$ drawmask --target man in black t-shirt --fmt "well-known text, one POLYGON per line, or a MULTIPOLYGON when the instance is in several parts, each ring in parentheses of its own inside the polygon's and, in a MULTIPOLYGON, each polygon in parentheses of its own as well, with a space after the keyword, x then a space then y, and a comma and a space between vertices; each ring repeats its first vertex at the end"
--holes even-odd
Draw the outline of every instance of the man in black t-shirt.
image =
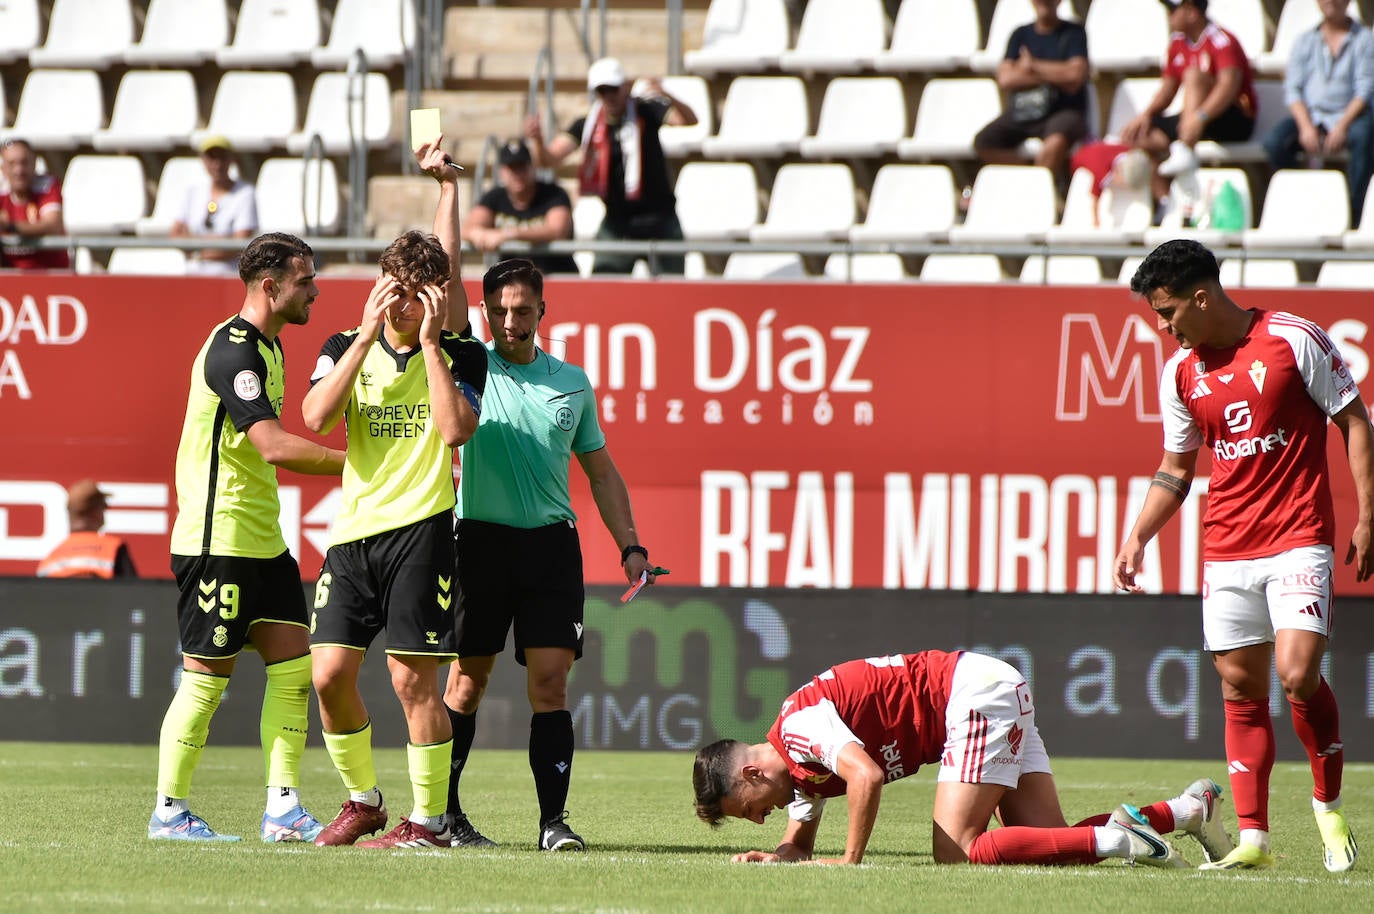
POLYGON ((973 147, 982 163, 1019 164, 1022 160, 1019 149, 1024 140, 1036 136, 1044 141, 1034 163, 1051 169, 1062 193, 1067 187, 1069 154, 1073 145, 1084 138, 1088 132, 1086 83, 1089 75, 1086 29, 1080 24, 1059 19, 1056 8, 1058 0, 1032 0, 1036 15, 1035 21, 1015 29, 1009 39, 1006 53, 996 72, 997 82, 1008 98, 1005 111, 976 134, 973 147))
MULTIPOLYGON (((675 199, 657 130, 665 124, 687 127, 698 122, 694 111, 665 91, 658 79, 646 80, 647 98, 632 97, 630 83, 619 60, 605 57, 594 62, 588 70, 588 88, 595 96, 588 115, 573 122, 566 131, 545 143, 537 114, 526 118, 526 133, 537 165, 553 168, 578 149, 584 151, 579 171, 580 193, 600 197, 606 204, 606 214, 596 238, 642 240, 653 239, 682 240, 682 230, 675 211, 675 199)), ((631 273, 636 256, 598 254, 592 271, 599 273, 631 273)), ((658 256, 659 273, 683 273, 682 255, 658 256)))
MULTIPOLYGON (((463 234, 479 251, 496 252, 505 241, 518 240, 539 244, 573 238, 571 202, 567 192, 558 185, 537 180, 528 146, 522 140, 513 140, 503 145, 498 154, 498 184, 485 192, 469 212, 463 227, 463 234)), ((579 272, 571 255, 530 255, 529 257, 543 274, 579 272)))

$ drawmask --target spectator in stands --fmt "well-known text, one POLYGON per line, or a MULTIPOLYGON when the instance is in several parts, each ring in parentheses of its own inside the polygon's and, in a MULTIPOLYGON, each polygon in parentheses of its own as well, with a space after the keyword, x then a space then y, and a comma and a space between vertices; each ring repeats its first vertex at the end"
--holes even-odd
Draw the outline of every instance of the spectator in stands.
POLYGON ((998 85, 1007 95, 1007 110, 980 130, 973 142, 980 161, 1001 164, 1020 163, 1019 147, 1027 138, 1038 137, 1044 141, 1034 163, 1051 169, 1062 192, 1066 191, 1069 173, 1067 166, 1071 147, 1087 135, 1087 99, 1086 84, 1089 74, 1086 30, 1081 24, 1059 19, 1055 0, 1033 0, 1036 21, 1016 28, 1010 36, 1005 55, 997 70, 998 85))
POLYGON ((1146 151, 1122 144, 1097 141, 1082 145, 1074 154, 1070 162, 1072 171, 1085 168, 1092 176, 1093 221, 1094 227, 1104 227, 1102 212, 1106 207, 1102 202, 1103 194, 1140 196, 1147 202, 1153 202, 1149 196, 1154 164, 1146 151))
MULTIPOLYGON (((667 93, 658 79, 647 80, 648 98, 632 97, 631 85, 619 60, 607 57, 595 61, 588 70, 587 86, 596 95, 588 115, 573 122, 566 131, 545 143, 537 114, 527 117, 525 128, 537 166, 555 167, 579 148, 584 151, 579 169, 580 193, 600 197, 606 204, 606 215, 597 235, 598 239, 681 240, 683 236, 675 208, 675 198, 657 131, 664 123, 687 127, 698 122, 695 114, 687 105, 667 93)), ((592 271, 599 273, 630 273, 637 256, 597 254, 592 271)), ((659 272, 682 273, 684 258, 680 255, 658 256, 659 272)))
MULTIPOLYGON (((229 141, 224 136, 210 136, 201 141, 198 148, 206 173, 205 180, 192 183, 187 189, 180 213, 174 221, 169 234, 173 237, 207 237, 251 239, 259 229, 253 185, 232 175, 237 159, 229 141)), ((237 277, 240 250, 205 248, 196 253, 189 263, 189 272, 237 277)))
POLYGON ((1194 173, 1200 164, 1193 147, 1200 141, 1241 142, 1250 139, 1257 111, 1257 102, 1249 60, 1235 35, 1211 22, 1206 16, 1207 0, 1160 0, 1169 9, 1168 22, 1172 33, 1163 64, 1159 89, 1147 107, 1121 130, 1121 141, 1145 149, 1161 161, 1155 188, 1157 199, 1168 194, 1168 178, 1194 173), (1182 111, 1176 115, 1163 115, 1181 87, 1184 93, 1182 111))
POLYGON ((0 194, 0 234, 14 234, 20 236, 20 244, 8 246, 5 252, 5 266, 19 269, 67 269, 70 265, 69 253, 63 249, 40 249, 23 243, 23 239, 47 236, 60 236, 66 233, 62 212, 61 182, 54 176, 36 174, 36 156, 31 145, 23 139, 12 139, 5 142, 0 153, 0 164, 7 190, 0 194))
POLYGON ((1273 169, 1297 168, 1299 153, 1305 154, 1308 164, 1319 167, 1324 157, 1348 150, 1346 170, 1350 195, 1352 223, 1357 226, 1374 163, 1374 117, 1369 106, 1374 99, 1374 33, 1348 14, 1345 0, 1316 0, 1323 16, 1320 24, 1296 38, 1285 75, 1285 102, 1290 113, 1278 122, 1263 142, 1273 169))
POLYGON ((70 578, 75 577, 109 579, 119 577, 137 578, 137 573, 126 543, 120 537, 100 532, 105 522, 105 513, 108 497, 91 479, 83 479, 72 485, 68 492, 69 535, 38 565, 38 577, 70 578))
MULTIPOLYGON (((567 192, 557 184, 537 180, 529 148, 523 140, 513 140, 503 145, 498 154, 498 184, 483 194, 470 211, 463 227, 463 234, 479 251, 496 252, 505 241, 518 240, 539 244, 573 237, 571 202, 567 192)), ((542 273, 577 273, 577 265, 570 255, 533 255, 529 257, 542 273)))

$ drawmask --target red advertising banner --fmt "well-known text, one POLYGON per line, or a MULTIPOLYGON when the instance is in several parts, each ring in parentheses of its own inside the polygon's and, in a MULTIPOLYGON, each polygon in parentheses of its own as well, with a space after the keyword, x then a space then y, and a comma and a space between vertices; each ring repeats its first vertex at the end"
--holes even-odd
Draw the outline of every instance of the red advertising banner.
MULTIPOLYGON (((541 346, 585 368, 596 390, 611 455, 630 485, 640 536, 676 583, 709 586, 942 589, 1017 592, 1110 592, 1110 564, 1159 463, 1161 443, 1157 398, 1160 371, 1174 345, 1158 336, 1146 308, 1123 288, 725 283, 554 280, 547 287, 541 346)), ((127 536, 142 574, 167 577, 168 536, 175 511, 173 463, 193 357, 213 325, 239 308, 242 285, 222 279, 5 275, 0 278, 0 574, 27 575, 66 531, 64 485, 88 475, 113 494, 106 529, 127 536)), ((304 435, 299 408, 319 346, 330 333, 356 324, 370 281, 325 278, 309 324, 283 331, 288 371, 284 424, 304 435)), ((1358 382, 1368 376, 1370 310, 1360 293, 1238 290, 1241 304, 1296 311, 1329 330, 1358 382)), ((1206 455, 1193 494, 1150 551, 1141 581, 1152 592, 1196 592, 1200 574, 1200 518, 1205 496, 1206 455)), ((284 530, 307 578, 314 577, 338 496, 337 481, 281 473, 284 530)), ((618 582, 618 556, 578 470, 574 469, 575 505, 581 519, 589 583, 618 582)), ((1338 432, 1328 442, 1341 536, 1353 523, 1354 490, 1338 432)), ((1337 593, 1374 593, 1343 566, 1337 573, 1337 593)), ((469 282, 474 329, 485 338, 477 284, 469 282)))

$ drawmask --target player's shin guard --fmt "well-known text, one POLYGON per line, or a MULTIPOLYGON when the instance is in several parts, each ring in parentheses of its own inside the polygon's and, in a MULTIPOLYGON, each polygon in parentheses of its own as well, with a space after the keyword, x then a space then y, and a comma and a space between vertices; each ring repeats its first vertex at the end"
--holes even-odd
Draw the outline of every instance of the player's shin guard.
POLYGON ((308 729, 308 700, 311 683, 311 656, 307 654, 299 657, 266 665, 266 685, 260 717, 260 733, 266 772, 266 785, 273 787, 300 787, 299 763, 305 748, 308 729))
POLYGON ((1268 700, 1225 701, 1225 740, 1232 797, 1239 828, 1269 831, 1268 807, 1270 777, 1275 759, 1275 742, 1268 700))
POLYGON ((189 794, 192 777, 206 743, 210 723, 228 683, 228 677, 183 670, 179 686, 166 713, 161 727, 158 772, 158 791, 167 797, 186 798, 189 794))
POLYGON ((1026 864, 1049 865, 1090 864, 1098 862, 1092 827, 1039 828, 1020 826, 1011 826, 994 829, 984 833, 974 840, 968 849, 969 862, 973 864, 1026 864))
POLYGON ((419 818, 433 819, 444 815, 450 775, 451 739, 442 742, 424 745, 407 744, 408 770, 412 786, 414 805, 412 821, 419 818))
POLYGON ((559 710, 532 714, 529 748, 529 763, 534 776, 542 823, 563 815, 569 790, 574 746, 574 738, 571 715, 568 710, 559 710))
POLYGON ((372 730, 370 722, 362 728, 348 733, 331 733, 326 731, 323 735, 326 748, 346 788, 353 794, 362 794, 376 787, 378 783, 374 764, 371 740, 372 730))
POLYGON ((1321 802, 1331 802, 1340 797, 1343 771, 1343 746, 1339 733, 1339 712, 1335 696, 1323 676, 1317 689, 1305 702, 1289 698, 1294 730, 1308 755, 1314 782, 1313 798, 1321 802))
POLYGON ((465 714, 446 707, 453 733, 446 812, 459 816, 462 812, 459 796, 459 783, 475 737, 475 724, 476 712, 465 714))

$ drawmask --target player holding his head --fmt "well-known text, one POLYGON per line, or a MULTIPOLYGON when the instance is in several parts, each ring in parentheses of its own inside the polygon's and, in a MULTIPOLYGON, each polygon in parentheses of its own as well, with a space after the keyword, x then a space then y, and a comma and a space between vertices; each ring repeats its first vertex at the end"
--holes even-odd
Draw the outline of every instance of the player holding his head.
POLYGON ((1222 681, 1228 766, 1241 839, 1233 853, 1209 865, 1215 868, 1271 867, 1268 795, 1276 748, 1269 705, 1270 671, 1275 666, 1292 712, 1294 730, 1308 755, 1314 782, 1313 807, 1323 843, 1326 869, 1339 873, 1354 866, 1358 850, 1341 807, 1343 754, 1336 700, 1320 669, 1331 633, 1335 524, 1326 447, 1328 417, 1343 436, 1358 499, 1355 525, 1345 559, 1362 582, 1374 573, 1370 526, 1374 508, 1374 434, 1356 384, 1329 335, 1310 321, 1282 312, 1241 308, 1221 287, 1214 253, 1195 241, 1166 241, 1147 256, 1132 278, 1131 290, 1145 299, 1163 330, 1181 347, 1165 365, 1160 391, 1164 430, 1164 455, 1139 516, 1115 560, 1115 586, 1134 593, 1148 543, 1184 503, 1195 473, 1198 450, 1205 445, 1212 451, 1212 467, 1203 526, 1203 637, 1222 681))
POLYGON ((358 687, 360 668, 369 645, 385 628, 387 664, 408 728, 407 756, 414 806, 392 831, 360 847, 448 847, 452 836, 443 824, 451 733, 437 684, 437 668, 456 657, 453 531, 453 449, 467 441, 477 427, 487 367, 484 349, 475 339, 443 330, 451 309, 466 313, 466 297, 458 272, 457 171, 440 150, 441 137, 416 150, 421 169, 441 184, 433 235, 411 230, 393 241, 380 257, 381 273, 368 296, 358 328, 332 336, 322 348, 302 410, 311 430, 325 434, 343 419, 348 434, 342 501, 317 587, 311 639, 326 748, 350 795, 340 812, 315 841, 321 845, 347 845, 384 827, 388 817, 373 762, 370 717, 358 687))
POLYGON ((998 659, 972 652, 927 651, 849 661, 823 672, 786 698, 765 742, 751 745, 726 738, 697 752, 692 777, 698 817, 714 827, 728 816, 763 824, 772 809, 787 809, 788 817, 782 840, 773 852, 753 850, 734 855, 735 862, 859 864, 864 858, 886 783, 911 775, 923 764, 939 764, 933 812, 932 851, 936 863, 1017 864, 1090 864, 1111 857, 1168 869, 1188 865, 1161 835, 1178 830, 1194 836, 1209 854, 1222 854, 1231 847, 1219 814, 1220 789, 1209 779, 1198 779, 1181 796, 1142 808, 1126 805, 1068 827, 1061 808, 1046 751, 1036 725, 1032 695, 1021 673, 998 659), (814 859, 815 840, 827 798, 847 795, 848 833, 842 858, 814 859), (988 831, 995 814, 1003 827, 988 831))
POLYGON ((279 418, 284 396, 284 354, 278 335, 286 324, 305 325, 317 292, 312 248, 294 236, 272 232, 255 238, 243 252, 238 269, 247 290, 241 312, 213 329, 193 364, 186 414, 176 459, 177 516, 171 536, 172 567, 180 593, 177 610, 183 658, 181 679, 161 727, 157 800, 148 828, 149 838, 184 840, 240 840, 217 833, 187 806, 191 779, 206 742, 209 726, 242 649, 256 648, 266 666, 267 682, 260 721, 266 767, 267 801, 261 832, 263 841, 310 841, 322 827, 299 803, 299 764, 306 740, 311 661, 307 632, 308 619, 298 566, 286 546, 279 524, 277 467, 308 474, 335 475, 343 468, 343 453, 284 431, 279 418))

